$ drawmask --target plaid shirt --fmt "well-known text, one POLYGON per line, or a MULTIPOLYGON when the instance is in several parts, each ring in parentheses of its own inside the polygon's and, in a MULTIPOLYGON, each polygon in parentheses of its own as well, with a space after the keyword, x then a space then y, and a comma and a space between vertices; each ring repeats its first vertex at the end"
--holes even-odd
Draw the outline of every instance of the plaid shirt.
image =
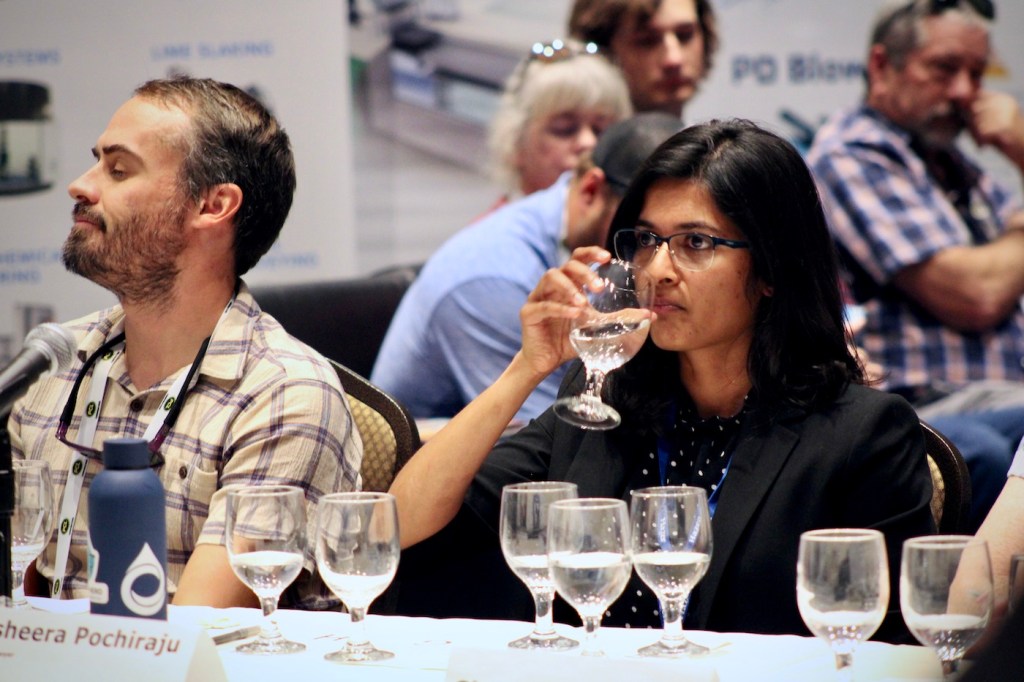
POLYGON ((950 329, 892 285, 893 276, 903 268, 923 262, 948 247, 986 243, 1000 236, 1009 217, 1022 208, 1004 188, 957 150, 952 157, 972 181, 969 198, 970 214, 975 218, 975 235, 944 191, 934 182, 920 157, 912 150, 910 135, 864 105, 833 116, 818 132, 807 159, 816 176, 852 295, 865 307, 868 319, 859 340, 868 354, 887 371, 882 388, 912 392, 927 386, 950 390, 981 379, 1024 380, 1024 315, 1019 308, 996 328, 978 334, 950 329))
MULTIPOLYGON (((166 463, 157 470, 166 491, 168 590, 172 593, 192 552, 198 544, 223 544, 226 486, 230 484, 292 484, 307 490, 309 528, 314 529, 315 502, 324 493, 359 489, 362 446, 335 371, 314 351, 287 334, 277 321, 261 312, 244 283, 232 306, 218 324, 200 368, 198 382, 187 395, 180 416, 161 448, 166 463)), ((85 359, 123 329, 124 315, 120 305, 67 324, 78 340, 77 360, 68 371, 37 383, 15 407, 9 425, 15 458, 46 459, 52 467, 58 503, 62 498, 73 451, 54 438, 59 416, 85 359)), ((99 448, 108 437, 142 437, 178 372, 145 391, 138 391, 129 379, 122 354, 111 369, 94 443, 84 444, 99 448)), ((88 522, 87 493, 91 480, 103 466, 98 458, 89 457, 63 589, 64 597, 87 597, 86 544, 88 522)), ((328 609, 339 604, 318 580, 303 576, 286 592, 281 605, 328 609)), ((70 442, 77 442, 89 380, 85 380, 68 434, 70 442)), ((56 542, 54 538, 36 563, 41 574, 52 579, 56 542)), ((314 575, 311 552, 307 552, 306 568, 314 575)))

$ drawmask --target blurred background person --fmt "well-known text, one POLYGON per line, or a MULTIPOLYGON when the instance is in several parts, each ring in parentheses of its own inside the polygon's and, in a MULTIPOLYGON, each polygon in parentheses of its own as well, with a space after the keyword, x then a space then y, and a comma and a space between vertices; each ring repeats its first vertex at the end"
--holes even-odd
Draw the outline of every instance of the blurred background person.
POLYGON ((709 73, 719 44, 719 37, 715 13, 708 0, 576 0, 570 11, 568 26, 570 36, 599 45, 621 69, 628 85, 634 108, 638 111, 661 110, 681 118, 685 107, 709 73))
POLYGON ((597 52, 596 46, 577 42, 556 40, 549 43, 535 43, 530 54, 514 70, 507 81, 496 113, 490 126, 488 142, 492 175, 505 191, 500 204, 519 195, 527 195, 551 186, 561 174, 576 167, 581 157, 592 149, 603 131, 632 112, 627 86, 619 70, 597 52))
POLYGON ((874 22, 867 59, 867 93, 863 103, 835 113, 816 134, 808 159, 820 185, 850 291, 867 316, 857 340, 884 371, 879 387, 905 396, 925 419, 957 444, 970 469, 972 488, 971 531, 975 531, 1004 485, 1007 468, 1024 433, 1024 314, 1019 303, 1024 292, 1024 211, 1017 197, 956 146, 960 133, 969 132, 978 145, 990 145, 1024 174, 1024 115, 1014 97, 983 88, 983 80, 991 55, 990 33, 995 8, 988 2, 904 0, 885 4, 874 22))

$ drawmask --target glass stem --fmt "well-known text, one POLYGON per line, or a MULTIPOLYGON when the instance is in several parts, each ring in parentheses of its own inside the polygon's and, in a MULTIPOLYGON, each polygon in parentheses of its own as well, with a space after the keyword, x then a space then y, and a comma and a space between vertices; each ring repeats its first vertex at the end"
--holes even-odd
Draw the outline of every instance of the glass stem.
POLYGON ((277 640, 281 638, 281 634, 277 625, 272 616, 276 610, 278 601, 278 596, 262 597, 260 601, 263 614, 263 620, 261 628, 260 638, 265 641, 277 640))
POLYGON ((581 647, 581 654, 592 656, 603 656, 604 654, 598 646, 597 641, 597 633, 600 622, 600 616, 583 617, 583 623, 585 631, 585 637, 581 647))
POLYGON ((21 608, 29 606, 25 595, 24 586, 24 570, 12 566, 11 571, 12 583, 11 598, 11 602, 14 608, 21 608))
POLYGON ((960 658, 948 660, 942 660, 941 662, 944 679, 952 679, 956 677, 960 670, 960 658))
POLYGON ((589 396, 600 402, 603 385, 605 378, 605 373, 587 368, 586 373, 586 381, 584 393, 589 396))
POLYGON ((550 637, 555 635, 553 624, 552 604, 554 596, 554 592, 549 590, 547 591, 537 591, 533 592, 535 604, 535 624, 533 635, 539 637, 550 637))
POLYGON ((835 663, 837 674, 837 679, 841 682, 852 681, 853 677, 852 667, 853 663, 853 652, 835 653, 835 663))
POLYGON ((662 641, 667 646, 681 646, 686 640, 683 630, 682 618, 683 604, 686 602, 685 597, 681 599, 666 600, 661 602, 664 621, 662 641))
POLYGON ((349 607, 350 618, 351 622, 351 631, 349 637, 349 646, 359 647, 370 643, 366 634, 365 618, 367 607, 363 606, 361 607, 349 607))

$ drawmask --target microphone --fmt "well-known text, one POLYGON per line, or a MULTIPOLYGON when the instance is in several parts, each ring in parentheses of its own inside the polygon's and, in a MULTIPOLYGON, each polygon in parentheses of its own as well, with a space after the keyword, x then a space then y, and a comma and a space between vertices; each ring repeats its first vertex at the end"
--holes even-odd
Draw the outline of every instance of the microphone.
POLYGON ((74 336, 61 325, 53 323, 45 323, 31 330, 27 336, 22 350, 9 364, 0 371, 0 418, 8 413, 16 400, 26 393, 29 387, 44 374, 60 371, 70 366, 77 346, 74 336))

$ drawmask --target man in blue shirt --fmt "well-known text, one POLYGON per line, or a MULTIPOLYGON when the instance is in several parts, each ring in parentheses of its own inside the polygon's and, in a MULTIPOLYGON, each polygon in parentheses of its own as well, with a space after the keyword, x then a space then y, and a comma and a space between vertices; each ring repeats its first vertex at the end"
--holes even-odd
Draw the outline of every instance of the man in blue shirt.
MULTIPOLYGON (((521 346, 519 311, 544 271, 559 265, 574 247, 603 244, 614 212, 636 168, 661 143, 680 128, 680 119, 663 113, 647 113, 619 122, 605 131, 589 157, 583 159, 575 170, 563 174, 554 185, 503 207, 454 235, 430 258, 400 304, 380 350, 370 379, 409 408, 414 417, 447 417, 455 414, 497 378, 521 346)), ((563 371, 553 373, 526 402, 515 418, 525 421, 539 414, 554 401, 563 371)))
POLYGON ((1012 96, 982 88, 982 78, 990 57, 990 28, 995 8, 986 0, 918 0, 888 5, 875 22, 867 65, 868 92, 863 104, 833 116, 817 133, 808 160, 818 179, 853 297, 864 306, 867 321, 857 340, 884 372, 878 387, 907 396, 922 417, 947 434, 962 451, 970 468, 973 488, 972 521, 977 525, 1001 488, 1009 462, 1024 427, 1024 317, 1019 301, 1024 293, 1024 210, 1012 194, 956 147, 956 138, 966 130, 979 145, 991 145, 1024 174, 1024 114, 1012 96))

